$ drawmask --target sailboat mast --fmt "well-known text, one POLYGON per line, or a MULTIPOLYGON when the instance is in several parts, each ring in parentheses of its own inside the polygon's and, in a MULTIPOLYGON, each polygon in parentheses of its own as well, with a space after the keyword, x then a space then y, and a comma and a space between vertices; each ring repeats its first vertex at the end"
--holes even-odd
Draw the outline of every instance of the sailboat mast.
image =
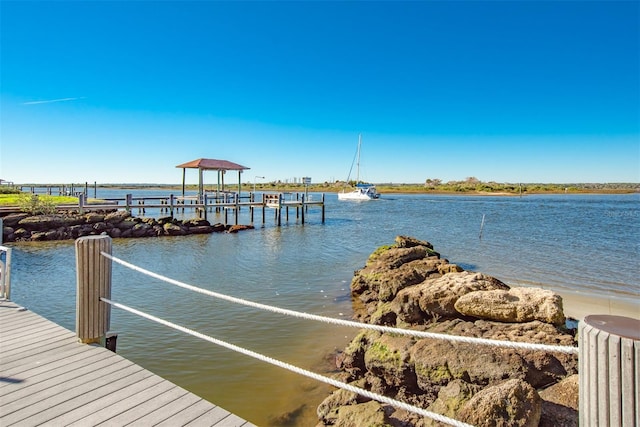
POLYGON ((356 186, 359 182, 359 173, 360 157, 361 139, 361 134, 359 134, 358 146, 357 153, 357 169, 356 186))

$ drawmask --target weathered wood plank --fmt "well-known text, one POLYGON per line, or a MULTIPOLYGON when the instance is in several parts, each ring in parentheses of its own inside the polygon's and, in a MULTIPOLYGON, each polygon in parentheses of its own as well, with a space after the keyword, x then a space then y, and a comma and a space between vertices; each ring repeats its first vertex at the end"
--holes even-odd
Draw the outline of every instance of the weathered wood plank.
POLYGON ((121 401, 122 405, 116 404, 99 410, 77 423, 71 424, 71 426, 78 426, 95 425, 99 423, 104 426, 121 426, 126 424, 125 420, 135 421, 138 417, 136 412, 140 410, 142 404, 177 386, 167 381, 163 381, 129 396, 125 401, 121 401))
POLYGON ((200 398, 110 351, 95 345, 80 344, 75 334, 29 311, 18 311, 16 304, 2 300, 0 309, 0 426, 15 424, 23 426, 48 425, 52 426, 135 425, 250 426, 253 425, 221 408, 200 398))
POLYGON ((109 366, 97 367, 93 364, 74 376, 57 376, 57 383, 52 384, 47 381, 40 382, 37 387, 27 387, 17 400, 12 394, 6 396, 7 400, 3 399, 3 422, 12 423, 34 417, 39 420, 36 424, 43 422, 73 408, 73 398, 82 397, 78 405, 82 405, 87 392, 99 386, 91 380, 94 376, 92 372, 94 369, 98 375, 115 373, 122 368, 118 364, 109 366), (61 403, 64 403, 64 407, 60 407, 61 403))
POLYGON ((187 425, 191 422, 200 418, 203 417, 203 420, 208 420, 209 424, 207 425, 214 425, 224 419, 229 413, 220 407, 213 407, 206 401, 201 399, 190 406, 186 407, 180 411, 160 422, 155 427, 173 427, 177 425, 187 425))
POLYGON ((104 384, 99 388, 87 394, 82 406, 72 409, 57 417, 50 421, 57 425, 69 425, 76 422, 85 423, 88 425, 86 418, 90 416, 101 409, 109 407, 125 400, 130 396, 156 384, 163 380, 159 377, 155 376, 148 371, 144 370, 140 370, 125 377, 104 384))
POLYGON ((91 352, 82 352, 69 357, 56 360, 54 355, 46 355, 49 359, 47 364, 40 364, 36 363, 30 366, 19 367, 12 371, 8 372, 12 377, 22 381, 27 386, 37 383, 47 378, 63 375, 73 371, 78 366, 74 364, 77 360, 85 364, 93 363, 94 361, 102 359, 101 355, 91 352))
MULTIPOLYGON (((21 421, 31 425, 56 424, 52 420, 65 414, 72 411, 81 409, 88 401, 90 392, 93 392, 93 398, 99 401, 100 398, 118 391, 117 386, 104 388, 107 384, 96 384, 96 381, 91 381, 92 376, 84 376, 82 385, 69 390, 66 390, 58 394, 46 396, 46 400, 26 408, 22 412, 22 416, 28 414, 28 417, 24 417, 21 421)), ((146 386, 161 384, 163 380, 160 378, 147 377, 152 379, 145 382, 146 386)))
MULTIPOLYGON (((3 409, 8 410, 10 404, 19 400, 23 405, 29 399, 36 399, 40 397, 63 392, 76 387, 81 387, 91 380, 86 376, 92 373, 90 366, 85 369, 74 372, 75 377, 70 377, 60 376, 48 379, 38 384, 39 391, 34 393, 29 387, 19 389, 2 396, 3 402, 3 409)), ((125 378, 143 370, 136 365, 123 366, 119 371, 114 370, 113 364, 95 371, 94 375, 99 377, 116 374, 125 378)), ((91 393, 85 391, 85 395, 91 393)))
POLYGON ((22 352, 31 352, 31 349, 44 343, 64 339, 68 341, 69 337, 67 332, 55 330, 48 330, 43 333, 36 334, 32 337, 25 335, 18 337, 14 336, 13 339, 3 340, 3 345, 6 345, 10 349, 6 351, 6 355, 9 356, 13 354, 18 354, 22 352))
POLYGON ((70 346, 69 337, 49 343, 44 343, 41 348, 34 347, 30 352, 26 350, 5 358, 3 354, 2 363, 0 367, 0 372, 15 374, 21 372, 32 364, 42 365, 58 361, 60 358, 69 357, 87 352, 91 352, 89 348, 84 348, 76 346, 70 346))
POLYGON ((170 401, 168 401, 160 407, 138 419, 136 422, 142 425, 154 426, 159 423, 191 406, 202 399, 195 395, 186 391, 179 397, 170 401))

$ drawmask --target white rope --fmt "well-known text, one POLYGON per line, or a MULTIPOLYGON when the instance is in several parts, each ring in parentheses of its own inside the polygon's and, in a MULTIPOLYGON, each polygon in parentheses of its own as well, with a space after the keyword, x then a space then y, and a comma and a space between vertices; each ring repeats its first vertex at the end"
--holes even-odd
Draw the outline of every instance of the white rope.
POLYGON ((291 371, 328 384, 366 397, 408 411, 457 427, 473 427, 473 426, 424 409, 371 392, 312 372, 278 360, 243 348, 212 337, 173 323, 119 303, 110 300, 106 298, 100 298, 100 300, 113 306, 182 332, 251 357, 291 371))
POLYGON ((482 338, 458 336, 422 331, 403 329, 327 317, 280 308, 250 301, 215 292, 190 285, 158 274, 126 262, 107 253, 101 251, 102 255, 115 262, 133 270, 165 282, 196 292, 220 299, 247 306, 263 310, 295 317, 338 325, 389 333, 425 338, 438 339, 471 344, 490 345, 510 348, 574 354, 578 354, 578 347, 561 346, 520 342, 502 341, 482 338))

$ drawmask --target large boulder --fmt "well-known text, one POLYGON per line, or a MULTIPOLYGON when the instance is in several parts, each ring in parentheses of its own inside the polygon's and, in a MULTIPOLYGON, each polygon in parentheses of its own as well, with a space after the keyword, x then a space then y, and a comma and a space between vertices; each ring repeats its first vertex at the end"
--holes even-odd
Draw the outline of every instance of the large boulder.
POLYGON ((348 405, 339 408, 334 427, 359 427, 363 426, 382 427, 391 426, 389 423, 389 419, 382 405, 375 401, 371 401, 357 405, 348 405))
MULTIPOLYGON (((317 411, 318 418, 325 424, 333 426, 338 418, 338 412, 341 407, 353 405, 370 401, 371 400, 358 394, 342 389, 337 390, 328 397, 318 406, 317 411)), ((352 384, 361 388, 364 386, 364 380, 358 382, 352 384)))
MULTIPOLYGON (((428 408, 429 411, 455 419, 457 413, 463 406, 469 400, 483 388, 458 379, 450 382, 439 390, 437 398, 428 408)), ((429 419, 424 421, 426 426, 440 426, 439 422, 429 419)))
POLYGON ((62 226, 70 226, 84 223, 85 222, 84 218, 55 214, 50 215, 42 215, 28 216, 18 221, 18 225, 30 231, 49 231, 53 229, 56 229, 62 226))
MULTIPOLYGON (((481 273, 461 271, 459 267, 440 258, 429 243, 400 235, 394 244, 378 248, 368 259, 364 268, 355 272, 351 288, 356 319, 367 322, 443 334, 443 339, 411 338, 404 335, 363 330, 337 358, 338 376, 364 389, 479 426, 536 426, 556 417, 568 426, 574 420, 571 406, 566 407, 554 399, 564 389, 569 396, 577 398, 577 390, 568 385, 561 389, 553 384, 562 384, 577 373, 578 363, 576 354, 513 348, 504 346, 457 342, 446 339, 448 335, 517 342, 564 346, 576 346, 575 337, 564 325, 561 300, 551 292, 517 288, 513 291, 498 279, 481 273), (545 388, 545 399, 541 399, 536 390, 545 388), (464 300, 472 301, 474 309, 464 300)), ((386 418, 375 418, 376 424, 409 427, 437 426, 441 424, 405 410, 369 403, 366 411, 354 396, 342 394, 325 400, 319 425, 336 425, 341 411, 349 415, 341 418, 345 425, 368 425, 374 418, 368 418, 384 411, 386 418)))
POLYGON ((116 210, 116 211, 106 214, 104 218, 104 221, 111 223, 115 225, 118 224, 124 220, 131 217, 131 213, 129 211, 123 210, 116 210))
POLYGON ((434 279, 429 279, 415 286, 408 287, 400 291, 389 308, 396 314, 400 324, 411 324, 429 322, 434 318, 455 318, 460 314, 455 305, 461 297, 474 291, 497 290, 508 290, 509 287, 497 279, 481 273, 462 271, 464 272, 449 273, 434 279))
POLYGON ((457 420, 479 427, 511 426, 524 427, 538 427, 541 415, 541 398, 533 387, 523 380, 511 379, 501 384, 489 387, 479 392, 466 402, 457 414, 457 420))
POLYGON ((10 214, 3 217, 2 216, 3 221, 3 225, 6 227, 10 227, 14 228, 18 225, 21 220, 30 216, 28 213, 13 213, 15 214, 10 214))
POLYGON ((440 259, 440 255, 435 251, 430 243, 405 236, 398 236, 394 245, 381 246, 372 253, 367 260, 364 268, 356 271, 351 282, 351 292, 353 297, 358 299, 362 303, 362 307, 354 307, 355 318, 361 321, 370 321, 373 313, 380 309, 379 304, 392 301, 401 290, 423 282, 428 279, 437 278, 447 273, 463 271, 458 265, 451 264, 445 259, 440 259))
POLYGON ((535 320, 562 326, 565 322, 563 310, 562 299, 559 295, 549 290, 519 287, 508 289, 481 290, 469 293, 459 298, 455 303, 455 309, 462 314, 473 317, 504 322, 527 322, 535 320))
POLYGON ((574 374, 555 384, 539 392, 542 402, 542 412, 539 427, 578 427, 578 421, 579 389, 578 391, 579 379, 578 374, 574 374))
POLYGON ((411 349, 414 343, 412 338, 405 336, 396 336, 388 334, 383 334, 369 345, 364 354, 364 359, 365 367, 369 374, 381 379, 385 390, 402 388, 414 394, 419 392, 413 365, 410 361, 411 355, 411 349))

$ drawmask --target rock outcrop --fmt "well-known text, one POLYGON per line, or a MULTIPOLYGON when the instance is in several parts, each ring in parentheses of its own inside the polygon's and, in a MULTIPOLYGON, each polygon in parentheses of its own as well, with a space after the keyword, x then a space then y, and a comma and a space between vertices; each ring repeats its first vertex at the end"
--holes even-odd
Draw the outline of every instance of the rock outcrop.
POLYGON ((226 226, 222 224, 210 224, 207 220, 201 219, 178 220, 171 217, 156 218, 133 217, 129 212, 120 210, 109 212, 92 212, 84 214, 63 214, 41 215, 32 216, 25 213, 8 215, 3 218, 3 241, 7 242, 20 241, 38 241, 75 239, 83 236, 104 234, 115 238, 177 236, 218 232, 228 232, 233 233, 247 229, 253 229, 252 225, 240 225, 226 226))
MULTIPOLYGON (((340 379, 356 386, 477 426, 544 426, 555 415, 562 416, 563 425, 577 425, 577 413, 563 394, 577 394, 577 388, 559 387, 577 374, 577 355, 464 343, 363 330, 336 359, 340 379)), ((466 271, 440 257, 431 244, 411 237, 397 236, 395 244, 379 248, 371 255, 362 269, 355 272, 351 285, 355 318, 364 322, 451 335, 566 346, 576 346, 574 334, 565 327, 561 298, 553 292, 526 288, 511 288, 497 279, 481 273, 466 271)), ((371 425, 388 426, 440 426, 439 422, 338 389, 318 407, 319 426, 371 425)))

